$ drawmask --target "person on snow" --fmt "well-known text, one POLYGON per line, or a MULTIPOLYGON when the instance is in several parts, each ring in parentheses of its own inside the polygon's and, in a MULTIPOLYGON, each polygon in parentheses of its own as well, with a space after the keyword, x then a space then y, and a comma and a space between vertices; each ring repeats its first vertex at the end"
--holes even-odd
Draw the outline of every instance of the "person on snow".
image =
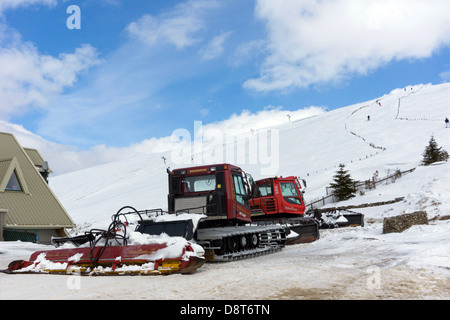
POLYGON ((445 121, 446 127, 447 128, 449 128, 450 126, 450 122, 448 118, 446 117, 445 121))

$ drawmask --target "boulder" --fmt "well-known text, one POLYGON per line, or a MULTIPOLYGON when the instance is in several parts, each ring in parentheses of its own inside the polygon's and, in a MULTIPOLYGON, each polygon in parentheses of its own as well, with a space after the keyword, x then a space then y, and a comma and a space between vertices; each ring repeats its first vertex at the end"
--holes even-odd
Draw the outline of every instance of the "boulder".
POLYGON ((428 221, 427 212, 422 211, 412 213, 400 215, 394 217, 384 218, 383 225, 383 234, 390 233, 401 233, 409 228, 414 225, 427 225, 428 221))

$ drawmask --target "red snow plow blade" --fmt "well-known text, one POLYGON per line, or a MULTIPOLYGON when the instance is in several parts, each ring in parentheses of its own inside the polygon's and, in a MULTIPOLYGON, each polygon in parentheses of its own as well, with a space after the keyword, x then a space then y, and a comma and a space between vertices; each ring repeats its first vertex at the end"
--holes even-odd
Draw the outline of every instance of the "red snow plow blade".
POLYGON ((185 245, 181 257, 158 259, 152 258, 152 256, 157 256, 159 251, 168 247, 164 244, 148 244, 146 245, 112 246, 105 247, 95 247, 91 253, 91 248, 60 249, 47 251, 40 251, 33 253, 28 261, 21 260, 10 262, 8 269, 3 272, 16 274, 23 273, 77 274, 86 275, 131 275, 135 274, 152 275, 180 273, 186 274, 193 272, 205 263, 205 259, 195 256, 194 251, 190 245, 185 245))

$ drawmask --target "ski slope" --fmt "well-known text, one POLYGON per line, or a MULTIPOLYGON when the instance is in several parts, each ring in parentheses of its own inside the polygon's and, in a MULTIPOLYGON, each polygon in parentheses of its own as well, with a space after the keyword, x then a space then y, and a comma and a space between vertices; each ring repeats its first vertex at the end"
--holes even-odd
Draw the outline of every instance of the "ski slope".
MULTIPOLYGON (((243 261, 220 264, 207 264, 190 276, 148 277, 82 278, 75 281, 71 277, 37 275, 11 276, 0 274, 0 298, 5 299, 283 299, 450 299, 450 220, 446 219, 450 214, 450 164, 445 163, 427 167, 419 167, 424 149, 433 134, 439 145, 450 152, 450 129, 445 128, 444 119, 448 116, 450 101, 450 84, 435 85, 419 85, 398 89, 378 98, 275 127, 269 129, 279 131, 279 176, 297 175, 308 180, 307 201, 325 195, 325 188, 331 181, 340 163, 344 163, 354 179, 367 180, 378 170, 380 178, 396 170, 418 169, 391 184, 380 186, 339 205, 354 205, 392 200, 404 196, 403 201, 394 204, 356 210, 365 214, 366 227, 328 230, 321 230, 321 238, 314 243, 290 246, 277 253, 243 261), (384 217, 393 216, 425 209, 432 220, 428 226, 415 226, 400 234, 382 234, 382 221, 384 217)), ((81 230, 96 227, 107 228, 112 214, 126 204, 140 209, 166 207, 167 191, 167 179, 166 166, 160 158, 168 153, 157 153, 132 158, 51 178, 50 185, 81 230)), ((4 269, 11 260, 28 258, 30 253, 45 246, 20 243, 0 243, 0 269, 4 269)), ((235 162, 256 178, 262 178, 261 165, 235 162)), ((175 169, 169 158, 167 164, 175 169)))

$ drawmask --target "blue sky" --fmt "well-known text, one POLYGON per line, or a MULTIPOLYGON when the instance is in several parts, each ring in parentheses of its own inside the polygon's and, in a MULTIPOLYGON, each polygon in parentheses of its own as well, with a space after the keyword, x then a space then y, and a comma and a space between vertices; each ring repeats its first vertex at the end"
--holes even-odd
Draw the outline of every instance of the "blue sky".
POLYGON ((168 137, 177 127, 192 130, 194 121, 202 121, 206 124, 224 120, 245 110, 255 114, 273 106, 284 113, 315 106, 333 109, 379 97, 393 89, 421 83, 442 83, 450 80, 450 3, 446 0, 388 0, 359 1, 343 0, 157 0, 0 0, 0 120, 16 124, 49 141, 86 151, 100 145, 112 148, 124 148, 150 138, 168 137), (66 11, 71 4, 79 6, 81 14, 81 29, 68 30, 66 22, 70 15, 66 11))

